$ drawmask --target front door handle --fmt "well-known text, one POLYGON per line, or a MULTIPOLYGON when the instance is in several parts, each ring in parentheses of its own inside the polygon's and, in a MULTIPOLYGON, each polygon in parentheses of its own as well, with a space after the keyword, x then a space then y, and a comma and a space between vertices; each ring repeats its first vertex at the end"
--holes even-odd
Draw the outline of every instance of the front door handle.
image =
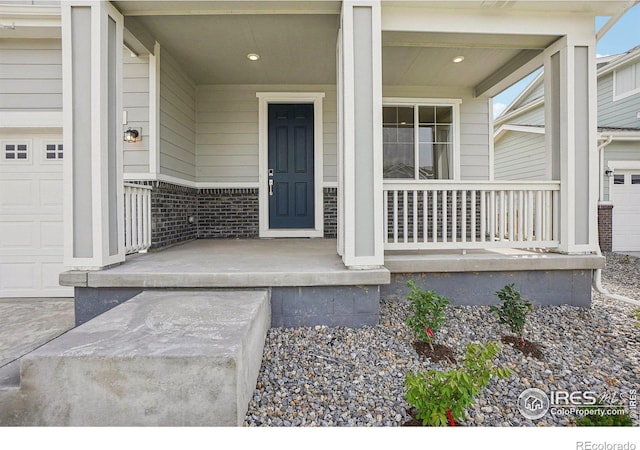
POLYGON ((268 183, 269 189, 269 196, 273 196, 273 179, 269 179, 268 183))

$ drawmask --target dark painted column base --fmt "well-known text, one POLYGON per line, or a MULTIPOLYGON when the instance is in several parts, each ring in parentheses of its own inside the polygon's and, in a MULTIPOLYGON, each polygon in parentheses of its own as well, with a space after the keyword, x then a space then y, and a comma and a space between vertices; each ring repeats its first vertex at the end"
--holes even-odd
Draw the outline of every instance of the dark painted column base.
POLYGON ((75 321, 77 326, 82 324, 141 293, 143 289, 133 288, 99 288, 75 287, 75 321))
POLYGON ((434 290, 439 294, 448 297, 454 305, 486 305, 495 304, 499 302, 495 292, 508 284, 515 283, 515 287, 529 300, 535 305, 568 305, 586 307, 591 307, 591 290, 592 270, 557 270, 551 271, 476 272, 452 273, 397 273, 391 275, 391 284, 381 286, 381 295, 384 297, 394 295, 405 299, 409 291, 406 283, 410 280, 414 280, 416 285, 426 290, 434 290))
POLYGON ((380 287, 376 285, 368 286, 327 286, 305 287, 273 287, 271 291, 272 327, 291 327, 325 325, 330 326, 344 326, 351 327, 372 326, 378 324, 379 312, 380 287))

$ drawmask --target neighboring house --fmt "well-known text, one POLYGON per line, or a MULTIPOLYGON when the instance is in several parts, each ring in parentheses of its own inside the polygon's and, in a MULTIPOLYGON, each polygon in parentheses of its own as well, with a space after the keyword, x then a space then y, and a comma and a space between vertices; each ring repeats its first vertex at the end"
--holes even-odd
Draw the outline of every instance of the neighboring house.
MULTIPOLYGON (((112 307, 145 287, 235 287, 221 277, 199 278, 197 286, 188 276, 168 286, 168 278, 128 282, 139 275, 131 274, 101 285, 100 277, 132 267, 126 253, 206 238, 322 238, 331 245, 342 270, 339 283, 322 269, 311 286, 302 277, 286 286, 276 275, 267 287, 299 286, 300 293, 324 283, 324 290, 308 295, 339 315, 337 303, 350 279, 355 302, 404 291, 408 277, 448 295, 457 303, 489 303, 496 289, 513 280, 538 303, 589 304, 591 272, 604 263, 596 254, 597 140, 587 125, 595 120, 595 56, 594 16, 621 14, 628 2, 594 1, 542 3, 531 2, 335 1, 318 2, 132 1, 92 2, 71 0, 59 6, 46 2, 0 5, 0 114, 3 132, 0 295, 48 295, 60 260, 44 269, 46 254, 60 255, 60 239, 64 234, 64 265, 73 271, 61 275, 62 284, 75 287, 77 321, 99 313, 90 307, 97 301, 112 307), (493 177, 492 97, 543 64, 552 77, 552 127, 547 127, 549 160, 545 168, 555 181, 540 183, 497 182, 493 177)), ((377 321, 377 307, 361 323, 377 321)), ((152 253, 134 260, 143 266, 152 253)), ((311 314, 300 310, 299 325, 311 314)))
MULTIPOLYGON (((640 251, 640 145, 640 46, 623 54, 597 58, 598 99, 597 132, 598 145, 596 150, 600 161, 599 180, 600 178, 598 215, 600 248, 604 251, 640 251)), ((546 149, 545 120, 544 77, 542 71, 507 108, 495 122, 494 163, 495 161, 495 180, 553 180, 550 161, 551 156, 546 149)))

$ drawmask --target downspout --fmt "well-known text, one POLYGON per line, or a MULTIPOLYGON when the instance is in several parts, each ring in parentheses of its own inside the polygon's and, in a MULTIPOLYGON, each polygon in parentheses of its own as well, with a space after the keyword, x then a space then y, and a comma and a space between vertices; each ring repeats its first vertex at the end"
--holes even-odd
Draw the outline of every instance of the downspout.
MULTIPOLYGON (((633 305, 640 306, 640 301, 623 296, 611 293, 602 286, 602 269, 595 269, 592 280, 592 285, 595 290, 606 297, 616 300, 625 302, 633 305)), ((613 136, 609 135, 602 143, 598 145, 598 149, 600 162, 599 167, 600 169, 598 174, 599 182, 599 196, 598 203, 603 202, 604 192, 604 188, 602 180, 602 171, 604 167, 604 150, 613 140, 613 136)), ((596 248, 596 254, 601 257, 602 255, 598 241, 596 248)))

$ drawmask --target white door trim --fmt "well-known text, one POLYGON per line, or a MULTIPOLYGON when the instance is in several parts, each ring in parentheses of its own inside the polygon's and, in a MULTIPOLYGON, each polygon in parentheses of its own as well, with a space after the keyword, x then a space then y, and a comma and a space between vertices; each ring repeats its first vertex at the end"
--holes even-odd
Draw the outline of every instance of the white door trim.
POLYGON ((259 237, 324 237, 323 187, 323 99, 326 93, 320 92, 260 92, 256 93, 259 102, 259 233, 259 237), (274 104, 297 103, 314 104, 314 204, 315 225, 313 229, 269 229, 268 168, 268 104, 274 104))

